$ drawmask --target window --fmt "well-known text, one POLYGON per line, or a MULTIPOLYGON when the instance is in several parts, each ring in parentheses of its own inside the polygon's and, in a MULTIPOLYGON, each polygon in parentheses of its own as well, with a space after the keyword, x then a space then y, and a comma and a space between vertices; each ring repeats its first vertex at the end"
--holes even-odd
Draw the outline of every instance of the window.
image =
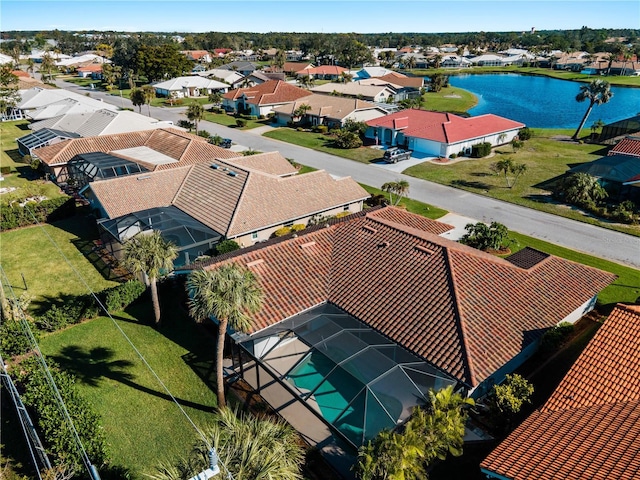
POLYGON ((252 240, 257 240, 258 238, 258 234, 257 232, 253 232, 251 235, 252 240))
POLYGON ((345 205, 343 208, 343 211, 347 212, 348 210, 349 212, 349 205, 345 205))

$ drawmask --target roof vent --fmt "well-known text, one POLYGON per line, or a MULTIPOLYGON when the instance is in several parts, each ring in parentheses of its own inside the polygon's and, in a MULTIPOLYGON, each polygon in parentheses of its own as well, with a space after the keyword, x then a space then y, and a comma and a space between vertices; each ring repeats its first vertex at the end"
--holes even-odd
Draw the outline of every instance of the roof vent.
POLYGON ((151 176, 149 175, 143 175, 145 176, 141 176, 137 177, 138 182, 139 181, 144 180, 151 178, 151 176))
POLYGON ((382 248, 387 247, 391 244, 387 241, 385 241, 377 245, 378 248, 382 248))
POLYGON ((422 245, 415 245, 415 249, 419 251, 427 254, 430 255, 436 252, 434 250, 422 245))
POLYGON ((232 177, 236 177, 237 175, 237 173, 233 171, 229 171, 228 174, 228 175, 232 177))
POLYGON ((263 263, 264 263, 264 259, 261 258, 247 263, 246 265, 248 268, 251 267, 259 265, 263 263))
POLYGON ((314 241, 308 241, 310 242, 303 243, 299 245, 302 249, 310 247, 316 245, 316 242, 314 241))
POLYGON ((377 233, 377 230, 369 226, 365 225, 361 228, 364 230, 370 233, 377 233))
POLYGON ((217 169, 215 170, 219 169, 219 165, 215 163, 214 162, 211 166, 212 169, 217 169))

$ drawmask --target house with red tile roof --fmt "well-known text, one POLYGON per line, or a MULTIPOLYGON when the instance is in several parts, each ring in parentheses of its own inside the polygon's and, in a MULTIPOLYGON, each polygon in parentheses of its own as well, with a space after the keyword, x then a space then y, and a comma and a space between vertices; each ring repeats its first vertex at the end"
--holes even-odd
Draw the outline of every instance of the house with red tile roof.
POLYGON ((531 415, 498 446, 481 464, 481 471, 489 478, 513 480, 563 479, 600 479, 632 480, 640 478, 640 306, 618 304, 611 313, 545 404, 531 415))
POLYGON ((79 155, 95 152, 106 153, 142 165, 150 171, 176 168, 201 162, 209 161, 215 158, 231 158, 238 155, 226 149, 208 143, 204 138, 173 128, 159 128, 147 130, 81 138, 75 138, 32 150, 32 156, 40 160, 48 176, 58 182, 67 182, 69 178, 68 163, 79 155))
POLYGON ((334 65, 321 65, 321 66, 310 68, 305 68, 295 72, 297 76, 309 76, 315 79, 322 79, 327 80, 336 81, 342 77, 349 70, 346 68, 334 65))
POLYGON ((377 138, 381 144, 391 146, 403 146, 415 152, 430 156, 443 157, 448 157, 452 154, 463 155, 471 153, 472 146, 480 143, 489 142, 493 147, 511 142, 525 125, 519 122, 495 115, 489 114, 466 118, 449 113, 412 109, 408 109, 366 122, 369 127, 366 133, 366 137, 373 139, 377 138))
POLYGON ((609 156, 616 155, 623 155, 635 157, 640 159, 640 136, 627 136, 618 142, 608 153, 609 156))
POLYGON ((181 167, 142 172, 137 174, 91 182, 82 192, 97 213, 104 243, 118 256, 123 242, 141 230, 154 229, 154 225, 171 224, 168 220, 148 222, 147 217, 170 215, 176 218, 171 232, 162 232, 178 245, 181 255, 175 265, 188 263, 223 239, 233 239, 241 246, 248 246, 267 240, 279 228, 296 224, 306 225, 312 218, 359 212, 370 195, 350 177, 336 179, 323 170, 297 175, 297 171, 279 152, 269 152, 248 157, 216 158, 181 167), (196 230, 200 235, 187 235, 180 225, 196 230))
POLYGON ((186 50, 188 51, 183 51, 179 52, 184 55, 190 60, 199 63, 212 63, 212 56, 208 51, 204 50, 186 50))
POLYGON ((274 107, 283 105, 294 102, 299 99, 312 94, 311 92, 287 83, 281 80, 270 80, 255 86, 233 90, 230 91, 224 95, 222 105, 227 111, 240 112, 247 112, 252 115, 266 115, 272 111, 274 107))
POLYGON ((84 78, 102 79, 102 70, 103 64, 99 63, 99 64, 93 63, 88 65, 76 68, 79 77, 84 78))
POLYGON ((287 404, 300 401, 316 415, 320 413, 330 428, 357 446, 384 428, 392 428, 401 423, 415 405, 426 402, 427 390, 454 383, 470 395, 479 397, 532 354, 543 332, 563 321, 574 322, 593 307, 598 293, 615 279, 615 275, 528 248, 505 259, 500 258, 441 237, 453 227, 394 207, 384 207, 354 215, 200 263, 189 267, 211 269, 231 262, 254 273, 264 294, 263 306, 253 317, 249 332, 230 332, 242 350, 244 361, 234 363, 238 373, 265 397, 287 404), (378 400, 388 405, 379 409, 379 422, 362 411, 378 400), (378 370, 392 361, 412 366, 411 374, 401 364, 386 376, 378 370), (407 373, 423 389, 421 394, 404 387, 407 373), (359 392, 373 391, 374 396, 364 398, 359 392), (420 376, 428 371, 429 380, 420 376))

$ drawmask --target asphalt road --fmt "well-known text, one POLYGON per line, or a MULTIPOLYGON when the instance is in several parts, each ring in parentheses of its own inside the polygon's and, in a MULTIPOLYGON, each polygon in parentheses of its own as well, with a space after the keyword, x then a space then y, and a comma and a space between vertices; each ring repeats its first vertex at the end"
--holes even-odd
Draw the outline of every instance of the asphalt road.
MULTIPOLYGON (((261 151, 277 151, 301 164, 324 170, 336 176, 350 176, 360 183, 378 187, 386 182, 404 178, 410 183, 409 197, 447 210, 454 213, 486 222, 496 221, 505 225, 511 230, 578 251, 640 269, 640 238, 519 206, 397 173, 376 165, 366 165, 317 151, 267 138, 257 134, 203 121, 199 125, 199 129, 231 139, 235 143, 261 151)), ((151 115, 160 120, 171 120, 175 122, 186 118, 183 113, 185 108, 165 108, 151 107, 151 115)), ((91 97, 104 100, 115 105, 132 107, 130 101, 101 92, 91 91, 91 97)), ((59 86, 82 93, 89 91, 64 82, 59 82, 59 86)), ((147 113, 146 105, 142 110, 143 114, 147 113)))

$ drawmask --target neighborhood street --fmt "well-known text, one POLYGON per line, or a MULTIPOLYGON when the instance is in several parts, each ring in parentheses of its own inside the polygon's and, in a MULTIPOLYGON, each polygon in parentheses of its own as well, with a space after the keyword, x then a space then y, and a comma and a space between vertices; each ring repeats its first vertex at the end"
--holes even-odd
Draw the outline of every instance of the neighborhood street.
MULTIPOLYGON (((250 130, 244 131, 208 122, 200 121, 199 128, 232 140, 236 143, 260 151, 279 151, 284 156, 302 164, 325 170, 336 176, 350 176, 360 183, 378 187, 386 182, 404 178, 411 184, 408 197, 440 207, 454 213, 486 222, 496 221, 502 223, 512 230, 578 251, 640 269, 640 238, 530 209, 397 173, 375 165, 368 165, 264 137, 250 130)), ((90 92, 91 97, 119 106, 132 107, 130 100, 75 86, 67 82, 57 81, 59 86, 84 94, 90 92)), ((171 120, 175 122, 186 118, 182 113, 186 108, 165 108, 151 107, 151 116, 161 120, 171 120)), ((147 114, 147 107, 143 106, 142 113, 147 114)))

